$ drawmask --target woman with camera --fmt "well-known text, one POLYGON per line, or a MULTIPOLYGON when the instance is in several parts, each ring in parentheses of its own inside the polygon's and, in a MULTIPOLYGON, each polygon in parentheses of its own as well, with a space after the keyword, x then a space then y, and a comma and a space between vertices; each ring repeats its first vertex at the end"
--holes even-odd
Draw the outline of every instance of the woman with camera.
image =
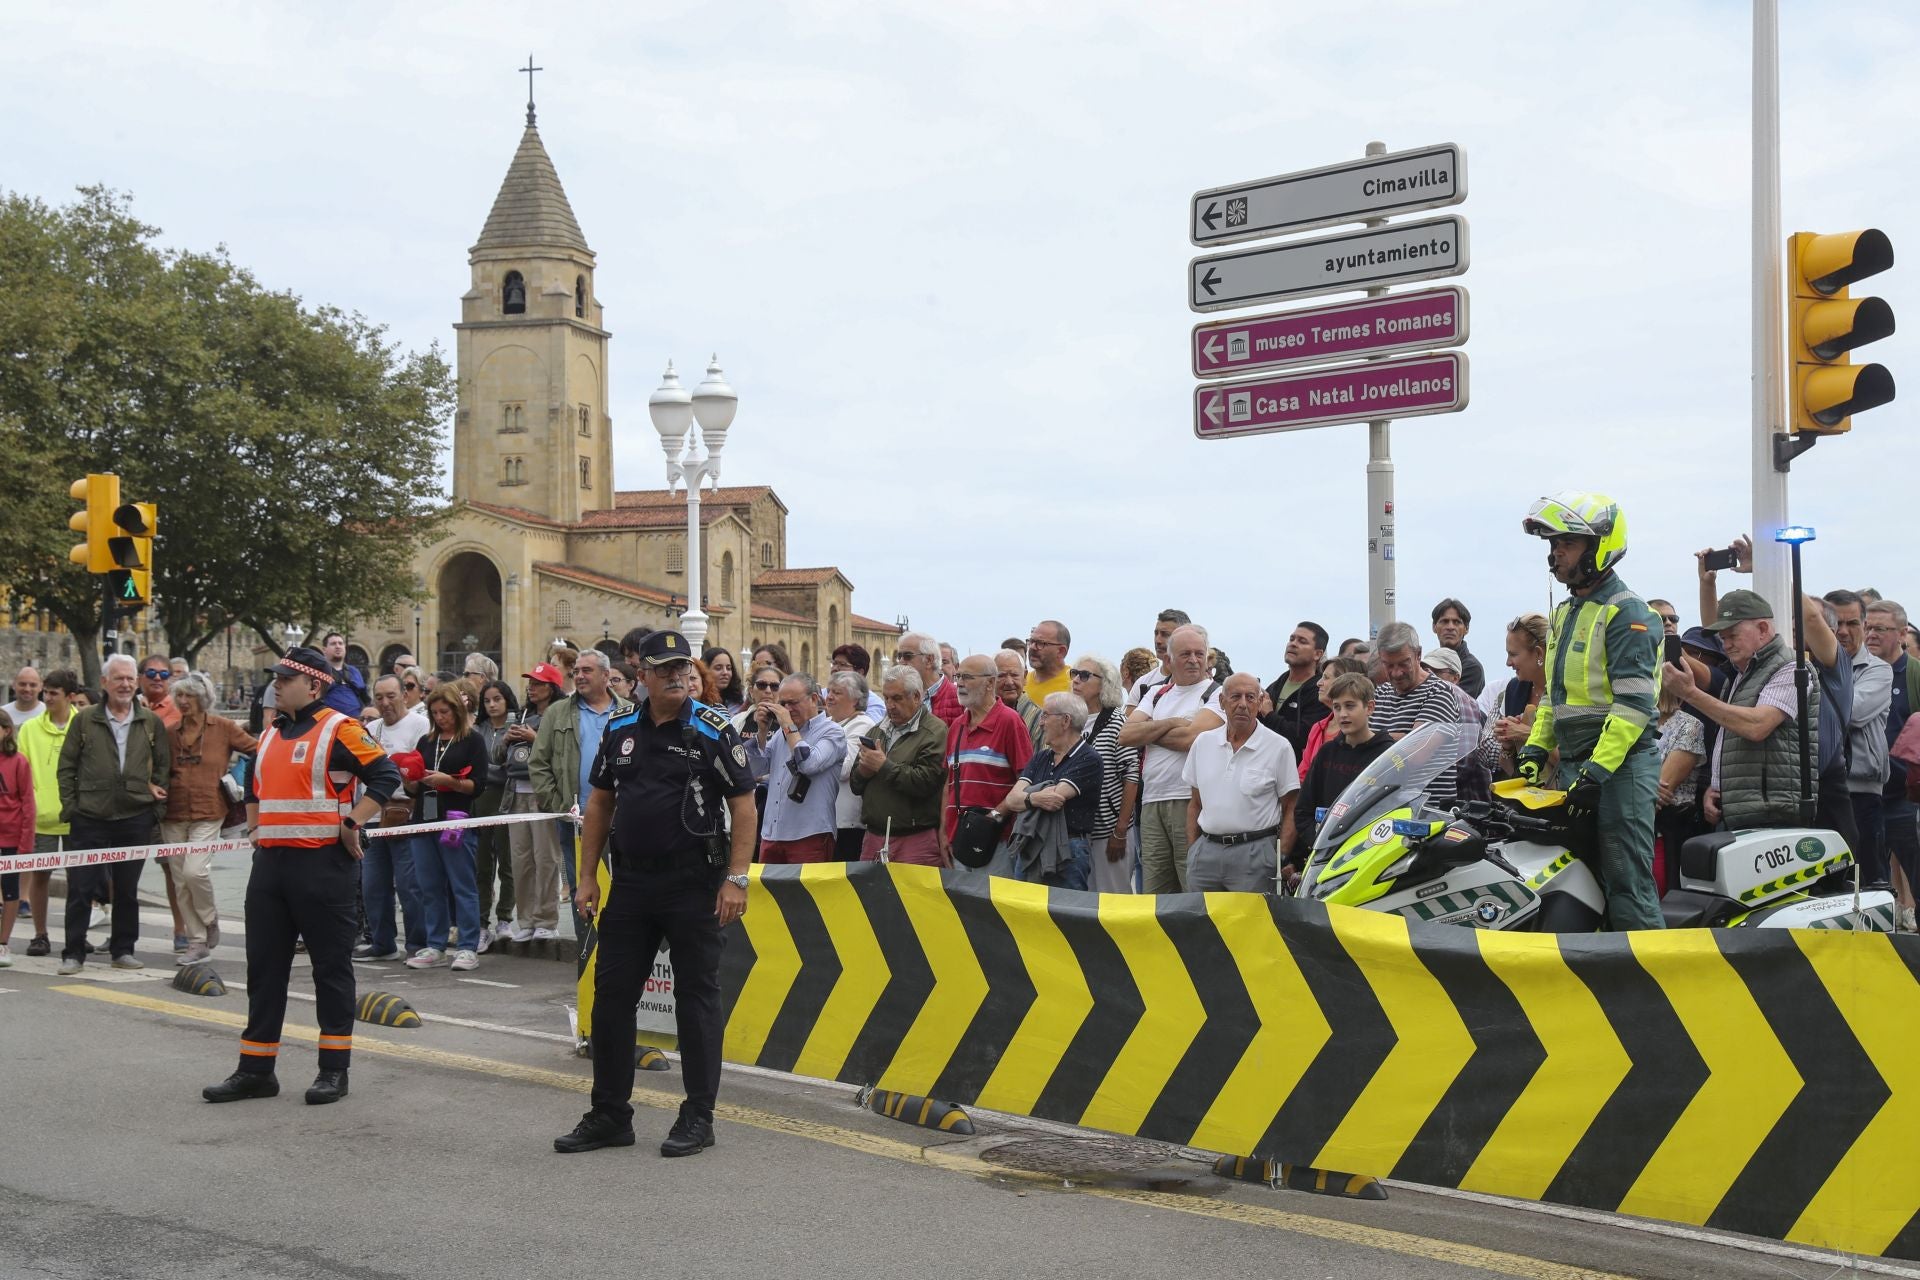
POLYGON ((859 861, 866 832, 863 820, 863 798, 852 790, 850 783, 851 770, 857 761, 859 741, 873 732, 876 722, 867 710, 869 690, 864 677, 852 669, 833 673, 823 691, 826 713, 841 729, 848 747, 840 768, 835 808, 836 826, 835 859, 847 862, 859 861))
MULTIPOLYGON (((476 828, 466 827, 411 835, 414 870, 426 923, 426 945, 404 963, 412 969, 432 969, 447 963, 445 955, 450 929, 458 929, 451 968, 464 971, 476 968, 481 925, 476 877, 476 828), (448 920, 451 899, 453 920, 448 920)), ((471 813, 476 793, 486 787, 489 771, 484 739, 472 729, 466 705, 457 688, 449 685, 436 688, 425 700, 432 727, 416 744, 426 771, 419 781, 406 783, 415 796, 415 823, 445 822, 454 812, 471 813)))

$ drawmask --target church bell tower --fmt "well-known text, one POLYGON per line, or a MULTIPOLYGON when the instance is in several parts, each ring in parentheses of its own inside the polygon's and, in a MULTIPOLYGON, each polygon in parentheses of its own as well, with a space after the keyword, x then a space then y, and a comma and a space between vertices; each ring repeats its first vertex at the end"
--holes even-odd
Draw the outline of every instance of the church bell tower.
POLYGON ((453 453, 453 498, 522 508, 563 523, 576 523, 584 512, 612 507, 611 422, 607 405, 607 333, 594 288, 595 255, 589 248, 535 125, 531 91, 524 133, 470 257, 471 287, 462 297, 456 332, 457 407, 453 453))

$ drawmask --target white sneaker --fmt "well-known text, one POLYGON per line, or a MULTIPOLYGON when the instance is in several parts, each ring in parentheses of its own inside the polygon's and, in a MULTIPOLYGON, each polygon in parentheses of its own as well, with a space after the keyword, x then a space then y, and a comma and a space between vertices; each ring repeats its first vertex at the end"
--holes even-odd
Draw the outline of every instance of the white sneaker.
POLYGON ((440 967, 445 963, 445 956, 443 951, 426 946, 404 962, 407 967, 417 969, 428 969, 440 967))
POLYGON ((471 971, 478 967, 477 955, 474 951, 462 949, 456 952, 450 966, 454 971, 471 971))
POLYGON ((12 967, 13 962, 8 944, 0 944, 0 968, 12 967))
POLYGON ((491 926, 483 926, 480 932, 476 949, 476 954, 484 954, 490 949, 494 942, 496 937, 491 926))
POLYGON ((530 940, 539 941, 558 939, 559 935, 556 930, 543 927, 539 927, 532 930, 529 936, 530 940))
POLYGON ((516 943, 526 943, 535 937, 536 932, 531 926, 516 920, 509 935, 510 940, 516 943))
POLYGON ((1897 919, 1896 931, 1910 933, 1918 932, 1916 925, 1916 909, 1912 907, 1899 908, 1897 919))
POLYGON ((88 929, 100 928, 107 923, 109 918, 107 912, 96 904, 92 909, 89 922, 88 929))

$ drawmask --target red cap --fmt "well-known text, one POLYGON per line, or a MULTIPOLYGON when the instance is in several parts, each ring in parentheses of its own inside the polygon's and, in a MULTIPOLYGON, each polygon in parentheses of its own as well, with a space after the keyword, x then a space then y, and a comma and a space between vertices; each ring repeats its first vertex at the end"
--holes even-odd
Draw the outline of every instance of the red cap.
POLYGON ((530 672, 524 673, 523 678, 549 683, 557 688, 564 684, 564 676, 558 668, 551 664, 545 662, 535 663, 530 672))

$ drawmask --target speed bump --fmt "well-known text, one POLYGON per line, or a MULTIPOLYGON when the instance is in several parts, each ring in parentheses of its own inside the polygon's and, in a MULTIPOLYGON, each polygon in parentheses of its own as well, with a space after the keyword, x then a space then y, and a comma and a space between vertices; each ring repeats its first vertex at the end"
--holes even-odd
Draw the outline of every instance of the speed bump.
POLYGON ((869 1092, 866 1106, 874 1113, 922 1127, 966 1135, 973 1135, 976 1131, 967 1113, 957 1105, 925 1097, 898 1092, 874 1089, 869 1092))
POLYGON ((224 996, 228 990, 224 982, 211 965, 202 961, 177 968, 172 983, 174 989, 186 993, 209 997, 224 996))
POLYGON ((399 1028, 410 1028, 422 1025, 422 1019, 405 999, 397 995, 370 990, 361 997, 356 1016, 358 1020, 374 1025, 399 1028))
POLYGON ((642 1045, 637 1047, 636 1052, 635 1065, 638 1070, 653 1071, 668 1071, 672 1067, 665 1053, 655 1047, 642 1045))

